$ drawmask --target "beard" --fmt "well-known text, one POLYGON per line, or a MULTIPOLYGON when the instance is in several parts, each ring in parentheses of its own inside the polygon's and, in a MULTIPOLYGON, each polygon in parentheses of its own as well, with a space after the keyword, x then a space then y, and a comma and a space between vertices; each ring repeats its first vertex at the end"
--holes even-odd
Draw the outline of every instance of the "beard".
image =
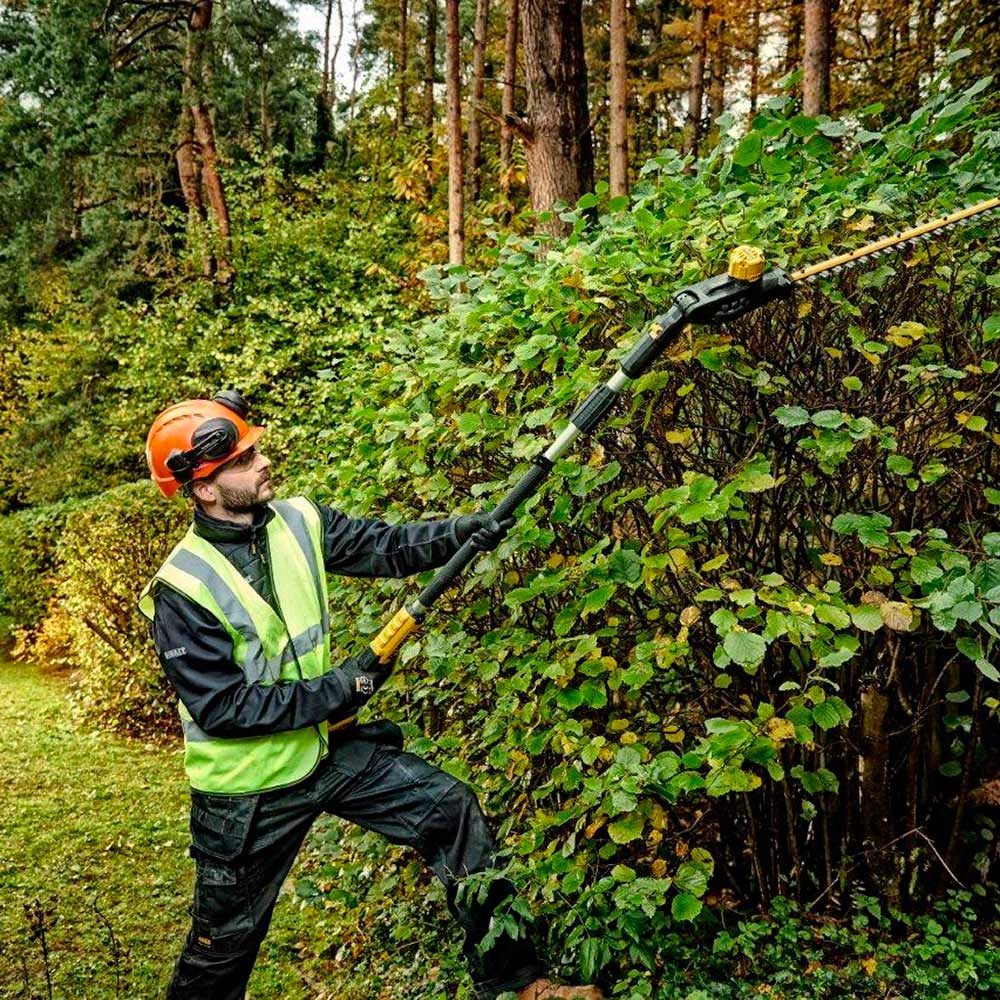
POLYGON ((252 490, 243 488, 232 489, 216 484, 218 490, 220 503, 225 511, 232 514, 250 513, 257 507, 273 498, 275 493, 271 480, 269 478, 252 490))

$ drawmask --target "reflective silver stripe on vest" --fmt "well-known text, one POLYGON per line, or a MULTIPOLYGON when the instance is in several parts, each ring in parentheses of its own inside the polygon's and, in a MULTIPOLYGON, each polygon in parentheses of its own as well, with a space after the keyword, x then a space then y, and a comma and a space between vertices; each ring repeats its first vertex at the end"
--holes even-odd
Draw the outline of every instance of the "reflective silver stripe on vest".
POLYGON ((280 675, 280 666, 298 657, 302 657, 316 649, 323 642, 324 632, 322 626, 314 625, 292 639, 286 646, 276 661, 269 661, 269 669, 274 672, 275 679, 280 675))
POLYGON ((325 569, 317 566, 316 553, 310 529, 305 517, 296 507, 286 502, 277 502, 272 505, 281 515, 297 542, 305 557, 316 586, 318 602, 321 606, 322 627, 324 634, 329 628, 329 613, 326 603, 323 599, 323 579, 320 574, 325 573, 325 569))
POLYGON ((213 738, 206 733, 193 721, 182 718, 182 724, 184 737, 186 742, 211 742, 213 738))
POLYGON ((242 666, 247 683, 255 683, 266 677, 273 680, 277 679, 277 672, 269 675, 268 666, 257 631, 246 610, 228 584, 207 561, 187 550, 180 550, 171 561, 177 568, 200 580, 208 589, 231 626, 242 634, 246 642, 246 663, 242 666))

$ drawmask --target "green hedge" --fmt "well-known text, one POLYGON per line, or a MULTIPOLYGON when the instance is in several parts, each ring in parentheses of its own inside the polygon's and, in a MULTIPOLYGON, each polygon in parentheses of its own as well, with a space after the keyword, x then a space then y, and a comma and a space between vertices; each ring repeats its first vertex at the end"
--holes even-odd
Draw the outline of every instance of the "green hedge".
MULTIPOLYGON (((987 739, 997 724, 995 647, 1000 622, 1000 536, 995 531, 1000 329, 994 228, 976 223, 959 235, 803 292, 793 301, 720 329, 697 329, 637 386, 585 448, 561 463, 496 555, 483 558, 441 604, 424 635, 405 645, 394 680, 380 693, 377 708, 404 722, 412 748, 477 786, 510 853, 509 868, 568 975, 599 978, 616 997, 677 996, 676 942, 732 905, 768 908, 779 896, 799 896, 832 914, 848 906, 853 892, 879 894, 901 912, 916 911, 941 887, 941 859, 971 885, 991 879, 992 819, 973 809, 970 788, 988 773, 987 739)), ((791 269, 1000 190, 1000 126, 976 102, 985 86, 960 96, 946 91, 905 124, 884 123, 876 106, 845 122, 796 115, 782 98, 756 116, 749 136, 726 142, 693 166, 668 151, 645 168, 631 199, 608 199, 604 187, 564 212, 574 233, 564 243, 494 233, 483 270, 431 271, 424 275, 442 310, 424 320, 395 316, 391 289, 381 278, 368 284, 361 246, 385 248, 380 235, 350 246, 357 254, 320 289, 330 228, 262 199, 256 235, 245 237, 243 275, 275 276, 269 239, 280 240, 282 268, 309 263, 257 296, 248 277, 222 310, 193 293, 149 310, 121 311, 111 323, 133 393, 120 421, 163 400, 224 384, 248 385, 270 419, 269 448, 285 493, 306 492, 351 512, 395 518, 449 514, 493 502, 682 284, 722 270, 731 245, 752 241, 791 269)), ((102 720, 134 732, 166 725, 171 704, 132 606, 137 592, 187 518, 183 507, 159 504, 149 486, 123 486, 81 507, 67 523, 58 551, 59 616, 49 630, 80 669, 79 704, 102 720)), ((419 908, 420 876, 402 879, 393 907, 344 893, 345 870, 365 866, 372 847, 357 830, 311 860, 332 875, 316 882, 316 894, 343 926, 362 926, 378 940, 396 941, 419 908)), ((408 586, 397 581, 335 581, 331 590, 331 622, 341 651, 356 649, 384 620, 408 586)), ((417 954, 430 956, 442 944, 437 930, 417 954)), ((503 914, 497 926, 516 927, 523 913, 503 914)))

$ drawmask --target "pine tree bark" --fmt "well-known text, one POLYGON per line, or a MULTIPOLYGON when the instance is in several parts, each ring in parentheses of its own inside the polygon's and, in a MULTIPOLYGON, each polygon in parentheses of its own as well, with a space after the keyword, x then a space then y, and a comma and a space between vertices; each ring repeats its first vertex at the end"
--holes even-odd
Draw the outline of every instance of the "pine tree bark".
POLYGON ((407 115, 407 83, 408 47, 407 43, 408 35, 407 29, 408 21, 408 0, 400 0, 399 17, 398 62, 398 95, 397 130, 405 127, 407 115))
MULTIPOLYGON (((526 146, 526 160, 533 207, 536 212, 549 212, 557 200, 572 204, 593 187, 593 146, 587 100, 587 71, 583 45, 582 0, 522 0, 522 20, 527 96, 527 123, 521 130, 526 146)), ((564 235, 571 227, 553 214, 540 228, 554 235, 564 235)))
POLYGON ((333 107, 336 97, 336 66, 342 45, 345 27, 344 21, 342 0, 337 0, 336 5, 337 9, 338 31, 337 38, 333 48, 333 52, 329 59, 327 70, 329 87, 328 88, 328 106, 333 107))
POLYGON ((483 99, 485 66, 485 55, 489 8, 489 0, 477 0, 474 31, 473 72, 472 92, 469 107, 468 145, 469 149, 469 192, 471 202, 478 201, 480 190, 481 142, 481 118, 478 108, 483 99))
POLYGON ((752 29, 751 40, 751 52, 749 98, 750 118, 756 114, 759 91, 760 55, 761 32, 760 27, 760 3, 754 1, 751 18, 752 29))
POLYGON ((812 116, 828 113, 830 105, 830 63, 831 7, 830 0, 804 0, 803 79, 803 113, 812 116))
POLYGON ((428 137, 432 136, 435 123, 435 111, 434 86, 436 74, 437 29, 438 17, 438 0, 427 0, 426 7, 426 20, 425 50, 424 103, 425 127, 428 137))
POLYGON ((705 60, 706 56, 706 35, 707 9, 705 0, 695 0, 693 11, 692 53, 690 58, 687 118, 682 148, 684 154, 698 155, 703 101, 705 60))
POLYGON ((505 34, 505 54, 504 77, 502 97, 502 112, 503 122, 500 141, 500 188, 505 193, 509 193, 513 142, 513 128, 511 123, 515 113, 515 88, 517 68, 517 53, 519 30, 519 0, 509 0, 505 34))
POLYGON ((628 18, 626 0, 611 0, 610 9, 609 153, 609 187, 611 198, 628 194, 628 172, 627 57, 628 18))
POLYGON ((464 264, 465 255, 464 236, 463 143, 460 83, 459 11, 459 0, 446 0, 447 95, 448 99, 449 173, 449 264, 464 264))
POLYGON ((709 90, 709 103, 711 119, 713 123, 721 116, 724 110, 725 98, 725 87, 727 67, 727 55, 725 38, 726 22, 723 17, 719 17, 716 26, 711 65, 711 82, 709 90))
POLYGON ((191 117, 193 138, 201 166, 201 180, 209 202, 220 239, 220 244, 215 253, 218 277, 228 281, 232 275, 230 260, 232 250, 230 217, 222 181, 218 171, 218 156, 213 122, 204 92, 206 69, 204 65, 205 38, 211 26, 213 0, 198 0, 192 6, 188 24, 188 31, 184 65, 184 92, 191 117))
POLYGON ((801 55, 803 16, 803 8, 802 3, 795 0, 788 9, 788 19, 785 34, 785 50, 783 68, 783 73, 787 75, 795 70, 800 65, 801 55))
POLYGON ((333 4, 334 0, 327 0, 324 28, 324 44, 321 92, 324 103, 329 105, 330 59, 330 44, 333 4))

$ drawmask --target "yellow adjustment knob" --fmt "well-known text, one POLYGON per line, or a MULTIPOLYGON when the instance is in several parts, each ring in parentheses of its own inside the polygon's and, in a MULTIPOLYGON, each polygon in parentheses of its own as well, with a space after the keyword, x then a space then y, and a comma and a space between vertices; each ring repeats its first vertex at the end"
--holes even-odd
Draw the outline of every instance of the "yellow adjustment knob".
POLYGON ((747 245, 742 245, 733 249, 730 254, 728 272, 729 276, 735 279, 743 281, 756 281, 763 275, 765 268, 765 261, 763 252, 758 248, 747 245))

